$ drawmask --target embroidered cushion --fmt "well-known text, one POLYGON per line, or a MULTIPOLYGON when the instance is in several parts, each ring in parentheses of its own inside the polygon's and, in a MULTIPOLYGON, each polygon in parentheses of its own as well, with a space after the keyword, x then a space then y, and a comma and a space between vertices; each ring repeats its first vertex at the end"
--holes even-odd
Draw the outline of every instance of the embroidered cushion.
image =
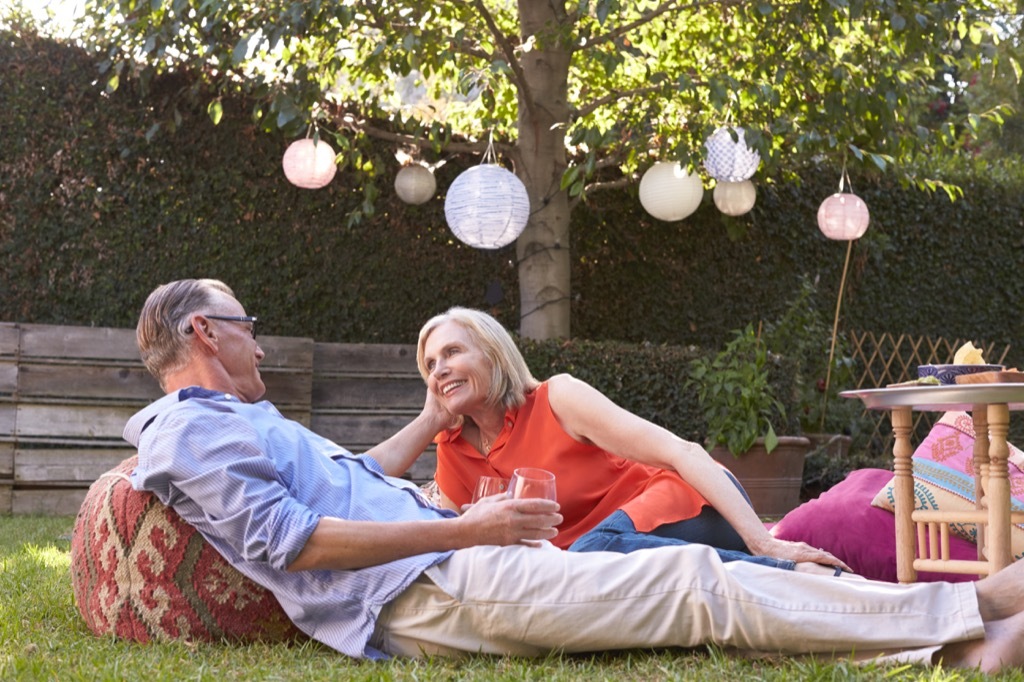
MULTIPOLYGON (((973 448, 975 437, 971 416, 964 412, 950 412, 943 415, 913 454, 913 472, 916 509, 955 511, 975 509, 975 493, 973 448)), ((1008 465, 1012 511, 1024 511, 1024 453, 1011 444, 1008 465)), ((892 511, 894 503, 893 481, 889 479, 874 498, 871 504, 892 511)), ((1024 525, 1011 525, 1011 550, 1016 560, 1024 556, 1024 525)), ((976 543, 977 531, 975 524, 950 524, 950 533, 976 543)))
POLYGON ((226 639, 241 641, 283 641, 301 636, 271 593, 238 572, 193 528, 151 494, 133 490, 128 477, 138 461, 135 455, 99 478, 89 490, 76 519, 71 545, 71 574, 76 603, 89 628, 97 635, 110 635, 134 641, 167 640, 216 641, 226 639))
MULTIPOLYGON (((879 487, 892 478, 892 472, 881 469, 860 469, 852 472, 842 481, 815 499, 805 503, 790 512, 773 527, 771 532, 780 539, 802 541, 830 552, 848 564, 859 576, 896 583, 895 515, 890 511, 871 506, 871 502, 879 487)), ((961 538, 950 537, 951 558, 969 560, 978 558, 975 545, 961 538)), ((977 579, 972 575, 920 572, 918 580, 924 582, 943 580, 954 582, 962 582, 977 579)))

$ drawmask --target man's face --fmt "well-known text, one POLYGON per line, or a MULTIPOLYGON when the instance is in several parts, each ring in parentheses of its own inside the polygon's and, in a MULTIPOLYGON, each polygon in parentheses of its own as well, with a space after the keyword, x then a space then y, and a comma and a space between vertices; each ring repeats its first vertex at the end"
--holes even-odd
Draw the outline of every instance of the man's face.
MULTIPOLYGON (((217 356, 226 374, 231 393, 245 402, 254 402, 263 396, 266 389, 260 374, 259 365, 265 355, 253 335, 253 323, 244 321, 215 319, 207 316, 207 324, 213 329, 218 342, 217 356)), ((237 317, 243 317, 247 315, 241 304, 234 298, 218 292, 209 310, 203 310, 200 314, 237 317)))

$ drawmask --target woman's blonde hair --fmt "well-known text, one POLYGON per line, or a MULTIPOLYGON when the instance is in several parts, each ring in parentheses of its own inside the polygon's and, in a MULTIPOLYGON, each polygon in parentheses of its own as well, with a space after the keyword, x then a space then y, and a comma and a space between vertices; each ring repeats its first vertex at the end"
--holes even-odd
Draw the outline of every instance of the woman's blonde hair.
POLYGON ((493 317, 482 311, 460 307, 454 307, 443 313, 432 318, 420 329, 417 347, 417 365, 425 382, 429 374, 424 358, 424 349, 428 336, 441 324, 451 321, 463 327, 491 364, 491 384, 487 399, 488 404, 501 405, 507 409, 516 408, 524 404, 526 394, 536 388, 540 383, 531 373, 522 355, 508 331, 493 317))

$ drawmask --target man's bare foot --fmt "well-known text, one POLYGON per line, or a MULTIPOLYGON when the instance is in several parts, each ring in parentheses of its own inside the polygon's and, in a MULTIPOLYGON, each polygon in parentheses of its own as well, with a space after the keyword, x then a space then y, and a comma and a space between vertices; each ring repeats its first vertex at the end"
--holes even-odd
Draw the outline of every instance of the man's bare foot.
POLYGON ((1013 563, 1006 568, 975 583, 979 604, 979 610, 983 620, 987 622, 1008 618, 1024 611, 1024 560, 1013 563))
POLYGON ((995 673, 1010 667, 1021 667, 1024 663, 1024 648, 1020 645, 1024 637, 1024 613, 1018 613, 1012 617, 985 623, 985 638, 948 644, 942 647, 935 655, 935 663, 940 662, 947 666, 961 668, 976 668, 987 674, 995 673))

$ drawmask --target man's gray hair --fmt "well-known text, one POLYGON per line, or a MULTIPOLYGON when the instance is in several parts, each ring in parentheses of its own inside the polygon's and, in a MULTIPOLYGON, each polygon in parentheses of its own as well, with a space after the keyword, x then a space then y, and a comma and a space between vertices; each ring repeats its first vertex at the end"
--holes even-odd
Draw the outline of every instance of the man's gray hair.
POLYGON ((159 286, 148 297, 143 307, 136 330, 136 339, 143 363, 163 387, 165 376, 184 367, 189 359, 188 331, 190 327, 189 316, 213 304, 218 292, 234 297, 233 291, 224 283, 214 279, 183 279, 159 286))

